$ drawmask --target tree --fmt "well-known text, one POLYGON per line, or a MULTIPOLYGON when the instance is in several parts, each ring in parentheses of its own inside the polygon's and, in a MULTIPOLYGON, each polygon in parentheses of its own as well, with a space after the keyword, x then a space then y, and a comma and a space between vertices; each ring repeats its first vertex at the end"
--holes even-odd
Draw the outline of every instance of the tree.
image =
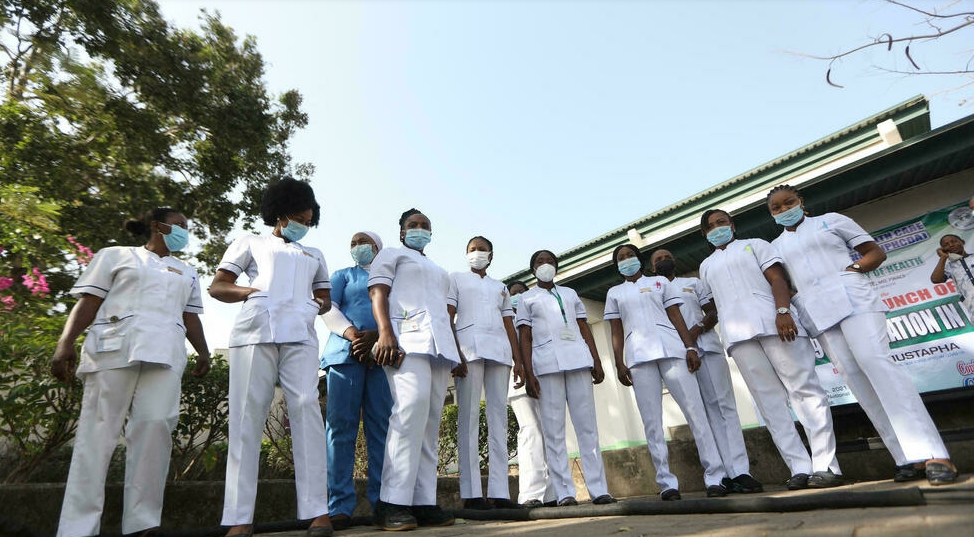
MULTIPOLYGON (((889 31, 860 45, 830 56, 821 56, 802 53, 792 53, 806 57, 829 62, 825 77, 828 84, 837 88, 843 88, 833 79, 833 71, 838 61, 844 58, 860 54, 869 49, 881 47, 892 53, 896 46, 910 66, 906 69, 896 67, 872 66, 878 70, 891 74, 914 75, 947 75, 971 77, 974 73, 974 51, 969 49, 963 53, 967 57, 959 67, 951 68, 932 67, 918 63, 911 52, 911 47, 928 44, 951 35, 956 35, 966 30, 965 35, 974 29, 974 12, 958 10, 960 1, 949 2, 946 7, 927 10, 896 0, 885 0, 886 3, 911 11, 923 19, 917 26, 922 26, 924 30, 902 35, 894 35, 889 31)), ((955 89, 974 84, 974 80, 970 80, 955 89)))

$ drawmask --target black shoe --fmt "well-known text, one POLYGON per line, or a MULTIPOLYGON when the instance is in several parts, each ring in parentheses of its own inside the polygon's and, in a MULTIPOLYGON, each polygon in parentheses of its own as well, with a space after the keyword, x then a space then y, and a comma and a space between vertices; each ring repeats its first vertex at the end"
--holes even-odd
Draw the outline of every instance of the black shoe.
POLYGON ((554 507, 558 506, 558 501, 556 500, 552 500, 550 501, 542 503, 544 507, 554 507))
POLYGON ((723 497, 727 496, 728 492, 724 486, 720 485, 712 485, 707 487, 706 492, 706 496, 711 498, 714 497, 723 497))
POLYGON ((683 499, 680 493, 677 489, 669 489, 662 491, 660 496, 663 501, 674 501, 683 499))
POLYGON ((331 515, 330 518, 331 525, 335 531, 345 530, 351 527, 351 519, 349 515, 345 514, 339 514, 335 515, 331 515))
POLYGON ((577 500, 573 497, 569 496, 564 498, 557 502, 557 506, 560 507, 573 506, 577 506, 578 504, 577 500))
POLYGON ((444 510, 439 505, 426 505, 424 506, 412 506, 411 511, 419 526, 426 527, 432 527, 451 526, 456 522, 452 512, 444 510))
POLYGON ((481 498, 473 498, 465 499, 463 503, 463 508, 473 510, 489 510, 493 509, 494 505, 485 498, 479 497, 481 498))
POLYGON ((795 475, 788 479, 786 483, 786 487, 790 490, 799 490, 808 488, 809 474, 800 473, 795 475))
POLYGON ((742 492, 735 484, 733 480, 728 477, 724 477, 721 481, 721 485, 726 489, 728 493, 738 493, 742 492))
POLYGON ((925 472, 928 483, 935 486, 952 483, 957 479, 957 471, 945 464, 937 462, 927 462, 925 466, 925 472))
POLYGON ((922 466, 918 466, 915 464, 905 464, 907 465, 897 466, 893 479, 896 482, 905 482, 922 479, 925 477, 925 470, 922 466))
POLYGON ((595 505, 605 505, 615 503, 617 502, 617 499, 608 494, 604 494, 594 499, 592 502, 595 505))
POLYGON ((523 506, 507 498, 488 498, 488 502, 496 509, 519 509, 523 508, 523 506))
POLYGON ((746 493, 759 493, 764 491, 763 485, 749 474, 742 474, 731 480, 734 485, 734 492, 746 493))
POLYGON ((530 499, 521 506, 526 509, 531 509, 544 507, 545 505, 541 500, 537 499, 530 499))
POLYGON ((835 474, 830 470, 826 471, 818 471, 809 476, 807 482, 807 487, 815 489, 839 487, 844 484, 844 480, 840 474, 835 474))
POLYGON ((387 503, 380 500, 376 504, 373 515, 373 524, 383 530, 392 531, 408 530, 415 529, 418 525, 417 519, 411 513, 409 508, 404 506, 387 503))

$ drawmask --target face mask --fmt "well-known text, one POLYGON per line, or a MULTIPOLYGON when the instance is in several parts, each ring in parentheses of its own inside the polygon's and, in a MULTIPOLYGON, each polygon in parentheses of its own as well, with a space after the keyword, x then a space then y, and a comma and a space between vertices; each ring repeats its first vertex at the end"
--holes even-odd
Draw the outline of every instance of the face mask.
POLYGON ((722 246, 730 242, 733 238, 733 232, 730 226, 720 226, 707 233, 706 237, 709 242, 715 246, 718 247, 722 246))
POLYGON ((516 309, 518 305, 518 297, 519 296, 515 295, 511 297, 511 300, 512 308, 516 309))
POLYGON ((617 266, 620 273, 627 277, 633 276, 635 274, 641 269, 641 264, 638 258, 632 257, 618 262, 617 266))
POLYGON ((162 224, 170 226, 170 230, 169 234, 162 234, 164 242, 168 250, 172 252, 177 252, 182 250, 188 245, 189 239, 189 234, 187 230, 177 225, 162 223, 162 224))
POLYGON ((292 220, 289 220, 287 225, 281 228, 281 235, 291 242, 298 242, 307 234, 309 227, 292 220))
POLYGON ((669 277, 675 274, 676 266, 675 261, 670 259, 662 259, 657 261, 655 265, 654 272, 658 275, 666 277, 669 277))
POLYGON ((351 256, 358 265, 369 265, 375 256, 375 252, 373 250, 373 246, 369 244, 364 244, 360 245, 357 245, 350 250, 351 256))
POLYGON ((489 260, 490 252, 479 251, 467 252, 467 258, 469 266, 474 269, 480 270, 488 266, 489 260))
POLYGON ((951 261, 957 261, 962 260, 964 256, 954 253, 948 253, 948 259, 951 261))
POLYGON ((772 217, 780 225, 787 227, 796 225, 804 216, 804 210, 801 205, 797 205, 772 217))
POLYGON ((404 243, 410 248, 421 251, 431 242, 431 232, 423 229, 411 229, 406 231, 404 238, 404 243))
POLYGON ((546 282, 551 282, 556 273, 556 269, 553 265, 549 264, 543 264, 535 270, 535 275, 539 281, 546 282))

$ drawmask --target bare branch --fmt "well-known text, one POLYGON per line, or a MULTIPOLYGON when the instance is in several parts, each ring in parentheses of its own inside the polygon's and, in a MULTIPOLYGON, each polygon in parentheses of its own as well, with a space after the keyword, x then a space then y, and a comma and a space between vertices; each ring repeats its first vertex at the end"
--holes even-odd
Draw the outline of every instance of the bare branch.
POLYGON ((966 27, 974 25, 974 16, 964 22, 950 29, 937 33, 899 38, 894 38, 884 39, 883 36, 889 36, 889 34, 884 34, 874 41, 832 56, 819 56, 793 51, 784 51, 786 53, 818 60, 822 60, 833 61, 853 54, 862 50, 883 44, 887 44, 887 50, 891 50, 893 43, 907 42, 911 42, 915 40, 927 40, 936 39, 966 27))
POLYGON ((954 14, 942 15, 935 12, 928 12, 907 4, 894 0, 886 0, 887 2, 919 13, 931 18, 935 18, 946 19, 963 16, 974 16, 974 12, 962 12, 954 14))

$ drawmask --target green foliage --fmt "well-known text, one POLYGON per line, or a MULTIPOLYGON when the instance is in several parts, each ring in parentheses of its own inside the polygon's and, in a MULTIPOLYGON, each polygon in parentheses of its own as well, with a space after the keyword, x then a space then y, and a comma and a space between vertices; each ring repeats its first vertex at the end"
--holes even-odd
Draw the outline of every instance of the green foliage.
POLYGON ((182 379, 180 420, 173 434, 173 457, 170 467, 171 480, 193 480, 211 472, 223 461, 228 435, 228 407, 229 371, 228 363, 219 356, 213 356, 210 371, 205 377, 197 378, 191 374, 196 362, 190 359, 182 379))
MULTIPOLYGON (((449 473, 458 463, 458 429, 457 425, 459 412, 457 404, 444 405, 441 419, 439 436, 438 473, 443 474, 449 473)), ((486 470, 488 466, 488 431, 486 417, 485 401, 481 401, 479 419, 479 444, 478 448, 481 471, 486 470)), ((508 461, 516 455, 517 449, 517 437, 518 425, 512 408, 507 405, 508 422, 507 439, 508 461)))

